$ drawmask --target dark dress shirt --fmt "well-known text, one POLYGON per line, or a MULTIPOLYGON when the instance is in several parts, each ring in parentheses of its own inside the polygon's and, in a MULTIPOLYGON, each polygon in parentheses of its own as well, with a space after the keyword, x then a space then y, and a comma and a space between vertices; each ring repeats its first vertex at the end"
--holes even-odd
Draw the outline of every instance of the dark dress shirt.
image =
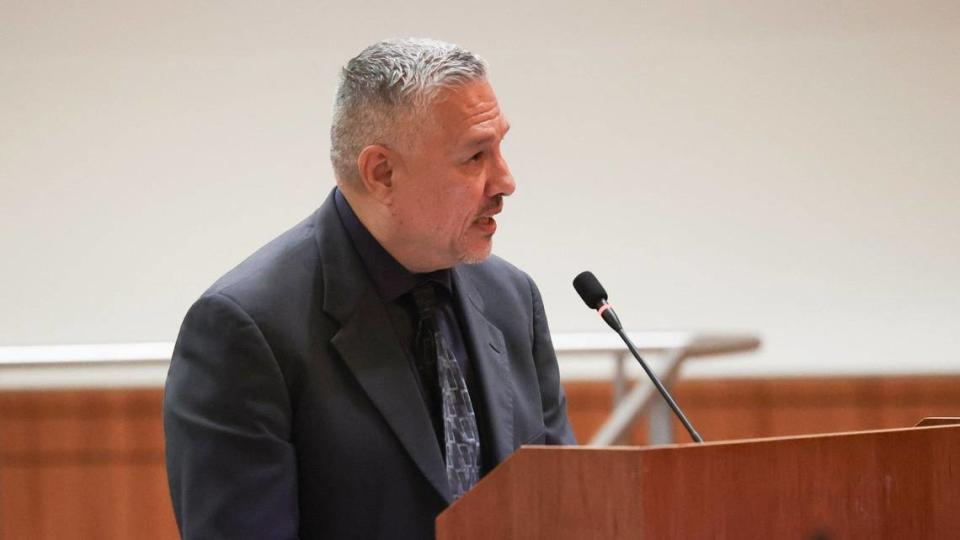
POLYGON ((443 441, 442 405, 430 396, 439 396, 436 392, 426 390, 415 366, 415 342, 418 320, 417 311, 410 293, 417 286, 428 281, 434 283, 437 291, 437 326, 451 348, 465 378, 477 420, 481 443, 481 455, 484 455, 485 425, 482 405, 478 402, 480 393, 460 322, 461 318, 458 314, 460 299, 453 286, 450 269, 445 269, 423 274, 411 273, 382 247, 358 218, 341 192, 338 188, 335 193, 336 209, 352 243, 358 254, 381 299, 386 305, 393 328, 409 358, 411 367, 420 385, 421 394, 434 425, 441 451, 445 448, 443 441))

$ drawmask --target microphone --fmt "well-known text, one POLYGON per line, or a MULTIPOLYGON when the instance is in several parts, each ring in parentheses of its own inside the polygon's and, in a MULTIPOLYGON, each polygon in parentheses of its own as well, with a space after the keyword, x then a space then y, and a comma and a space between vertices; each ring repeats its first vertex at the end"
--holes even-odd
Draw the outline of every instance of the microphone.
POLYGON ((622 328, 622 324, 611 306, 607 301, 607 293, 595 276, 590 271, 583 271, 573 281, 574 287, 587 306, 597 311, 601 317, 621 338, 646 373, 672 410, 679 419, 695 442, 701 443, 704 441, 683 413, 670 394, 655 374, 641 357, 637 349, 622 328))
POLYGON ((609 303, 607 303, 607 293, 594 275, 588 270, 577 275, 573 282, 573 286, 585 303, 592 309, 597 310, 605 322, 614 330, 618 332, 622 331, 622 326, 619 319, 609 303))

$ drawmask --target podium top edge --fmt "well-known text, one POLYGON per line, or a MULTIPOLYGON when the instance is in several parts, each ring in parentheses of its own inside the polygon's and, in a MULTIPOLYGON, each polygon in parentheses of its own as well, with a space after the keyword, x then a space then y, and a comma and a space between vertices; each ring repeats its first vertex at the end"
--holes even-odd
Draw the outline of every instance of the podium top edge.
POLYGON ((887 434, 942 429, 960 429, 960 419, 949 419, 953 422, 939 422, 899 428, 893 428, 870 430, 835 432, 741 439, 730 439, 714 441, 679 443, 660 445, 636 446, 592 446, 586 445, 576 446, 534 445, 525 445, 518 450, 545 451, 606 452, 606 451, 629 452, 675 449, 685 449, 703 447, 714 447, 724 445, 737 445, 763 443, 772 443, 780 441, 788 441, 860 436, 865 435, 887 434))

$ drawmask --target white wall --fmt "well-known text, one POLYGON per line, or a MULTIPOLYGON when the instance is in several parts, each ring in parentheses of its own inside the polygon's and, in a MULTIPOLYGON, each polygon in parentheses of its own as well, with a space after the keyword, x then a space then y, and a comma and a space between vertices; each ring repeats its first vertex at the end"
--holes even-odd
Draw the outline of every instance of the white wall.
POLYGON ((188 304, 215 278, 260 245, 309 213, 333 186, 326 157, 329 110, 339 66, 368 43, 389 36, 426 35, 461 43, 489 59, 500 100, 513 125, 507 151, 520 188, 507 204, 494 250, 531 272, 542 288, 554 331, 602 330, 601 323, 581 305, 568 283, 577 272, 589 267, 602 279, 628 328, 700 328, 758 330, 767 343, 754 362, 809 362, 813 368, 835 362, 960 364, 960 4, 954 1, 740 2, 520 2, 494 0, 481 5, 419 0, 411 2, 120 2, 52 3, 0 1, 0 345, 172 340, 188 304))

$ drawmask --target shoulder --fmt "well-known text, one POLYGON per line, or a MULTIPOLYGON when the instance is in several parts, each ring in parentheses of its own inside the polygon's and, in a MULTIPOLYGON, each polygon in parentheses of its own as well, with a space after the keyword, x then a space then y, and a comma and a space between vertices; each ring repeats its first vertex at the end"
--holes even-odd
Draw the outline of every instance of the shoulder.
POLYGON ((253 311, 277 302, 285 302, 301 295, 312 283, 317 268, 318 254, 316 243, 319 210, 260 248, 214 282, 202 296, 225 296, 246 310, 253 311))
POLYGON ((352 259, 348 255, 351 248, 330 196, 315 212, 263 246, 225 274, 206 290, 191 310, 202 310, 207 306, 227 301, 235 311, 254 324, 272 346, 307 346, 304 342, 320 328, 328 328, 331 324, 323 310, 325 292, 330 288, 325 285, 325 272, 350 273, 352 259))
POLYGON ((218 342, 224 346, 249 340, 255 343, 258 351, 273 358, 289 381, 295 379, 302 359, 307 357, 335 332, 336 324, 322 308, 324 301, 324 258, 344 259, 324 255, 321 246, 339 241, 342 232, 330 218, 329 206, 323 205, 311 215, 260 248, 221 277, 205 291, 187 312, 178 337, 178 347, 218 342))

